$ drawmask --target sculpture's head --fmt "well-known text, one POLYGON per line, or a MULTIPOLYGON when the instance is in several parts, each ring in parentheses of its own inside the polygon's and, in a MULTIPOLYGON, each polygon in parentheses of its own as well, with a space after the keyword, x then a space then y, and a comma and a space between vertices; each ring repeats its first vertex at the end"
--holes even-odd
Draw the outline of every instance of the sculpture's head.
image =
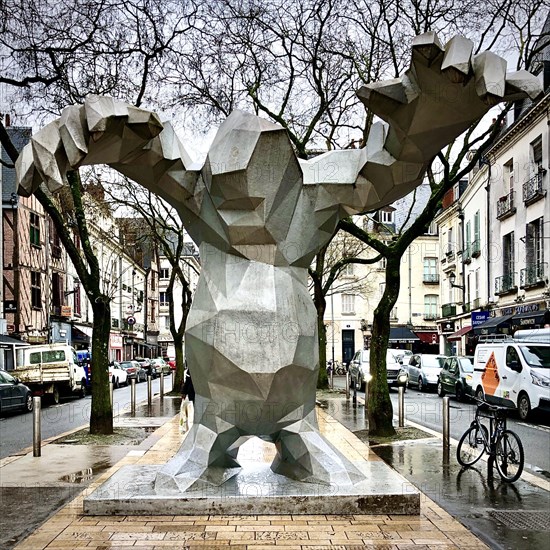
POLYGON ((265 219, 279 195, 300 187, 302 183, 302 172, 286 131, 280 126, 261 118, 242 111, 233 111, 220 128, 208 154, 204 171, 205 183, 218 210, 241 211, 256 211, 265 219))

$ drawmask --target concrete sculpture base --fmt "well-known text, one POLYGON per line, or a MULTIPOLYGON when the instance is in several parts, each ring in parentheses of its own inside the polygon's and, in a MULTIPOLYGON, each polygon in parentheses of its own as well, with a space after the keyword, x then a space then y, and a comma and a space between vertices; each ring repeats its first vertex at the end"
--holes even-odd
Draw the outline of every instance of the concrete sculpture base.
POLYGON ((353 464, 365 474, 366 480, 353 486, 340 487, 298 482, 272 472, 266 463, 246 468, 220 486, 211 486, 205 490, 178 492, 172 491, 160 492, 154 488, 156 475, 161 465, 125 466, 84 500, 84 512, 93 515, 227 515, 316 514, 420 514, 420 494, 414 487, 382 461, 366 462, 353 464))

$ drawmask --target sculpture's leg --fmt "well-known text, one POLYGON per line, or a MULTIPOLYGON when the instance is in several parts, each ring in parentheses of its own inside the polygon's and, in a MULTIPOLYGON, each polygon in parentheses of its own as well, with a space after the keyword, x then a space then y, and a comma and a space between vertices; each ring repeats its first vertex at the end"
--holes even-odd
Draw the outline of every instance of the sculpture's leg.
POLYGON ((196 489, 220 485, 238 473, 240 466, 236 459, 239 446, 246 440, 235 426, 212 411, 213 407, 203 403, 198 403, 195 407, 194 423, 176 456, 163 466, 157 474, 155 481, 155 489, 166 491, 176 491, 180 492, 190 488, 196 489))
POLYGON ((278 453, 271 467, 274 472, 299 481, 324 484, 348 485, 363 481, 365 477, 344 455, 329 443, 320 433, 318 429, 314 410, 303 419, 281 430, 275 442, 278 453))

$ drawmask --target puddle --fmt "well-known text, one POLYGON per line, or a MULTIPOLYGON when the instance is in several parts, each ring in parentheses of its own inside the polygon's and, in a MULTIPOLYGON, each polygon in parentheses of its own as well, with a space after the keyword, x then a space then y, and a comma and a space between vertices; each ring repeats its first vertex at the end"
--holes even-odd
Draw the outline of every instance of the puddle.
POLYGON ((76 472, 60 477, 60 481, 66 482, 74 484, 79 484, 88 483, 92 481, 93 477, 102 473, 113 465, 113 461, 102 461, 93 465, 93 467, 86 468, 76 472))

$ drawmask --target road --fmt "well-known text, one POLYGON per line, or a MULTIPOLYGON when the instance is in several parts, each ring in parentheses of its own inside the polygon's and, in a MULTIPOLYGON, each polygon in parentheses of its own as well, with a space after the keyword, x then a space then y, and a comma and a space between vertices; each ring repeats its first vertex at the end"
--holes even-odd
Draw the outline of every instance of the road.
MULTIPOLYGON (((58 405, 47 406, 42 408, 42 421, 41 430, 42 440, 57 436, 78 427, 89 425, 91 405, 91 395, 83 399, 75 398, 66 398, 58 405)), ((33 441, 33 414, 16 414, 0 417, 0 459, 19 453, 31 446, 33 441)), ((114 404, 113 408, 114 416, 130 411, 130 386, 114 390, 114 404)), ((147 383, 136 384, 136 403, 147 399, 147 383)), ((168 393, 171 389, 171 376, 166 376, 164 382, 164 390, 168 393)), ((153 394, 159 392, 160 378, 152 381, 153 394)))
MULTIPOLYGON (((516 416, 512 415, 508 420, 508 428, 516 432, 522 441, 525 452, 526 469, 535 474, 550 481, 550 418, 541 415, 534 417, 530 422, 523 422, 516 416)), ((405 394, 405 419, 442 434, 442 406, 443 400, 434 392, 422 392, 409 388, 405 394)), ((459 440, 461 436, 474 418, 476 408, 475 404, 468 402, 459 402, 454 397, 450 397, 450 437, 459 440)), ((398 396, 397 391, 391 389, 390 393, 395 415, 398 410, 398 396)), ((334 382, 335 388, 345 388, 345 377, 335 377, 334 382)), ((364 398, 364 392, 358 392, 358 396, 364 398)))

